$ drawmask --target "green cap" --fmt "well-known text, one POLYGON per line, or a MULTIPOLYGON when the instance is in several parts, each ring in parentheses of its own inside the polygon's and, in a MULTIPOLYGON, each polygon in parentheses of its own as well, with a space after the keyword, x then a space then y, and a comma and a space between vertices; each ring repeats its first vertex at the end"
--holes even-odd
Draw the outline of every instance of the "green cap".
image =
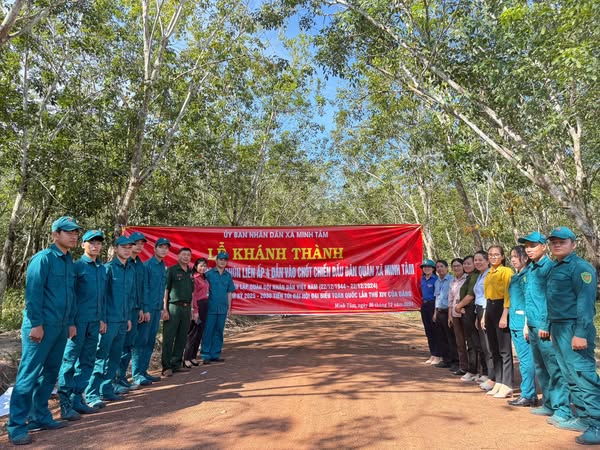
POLYGON ((104 241, 105 237, 102 231, 100 230, 89 230, 84 233, 84 234, 82 238, 82 242, 87 242, 92 240, 95 239, 99 240, 104 241))
POLYGON ((576 240, 576 236, 572 230, 567 227, 559 227, 561 226, 554 228, 548 237, 548 239, 556 238, 561 239, 570 239, 574 241, 576 240))
POLYGON ((436 265, 435 265, 434 261, 433 261, 429 259, 426 259, 421 263, 420 268, 427 267, 431 267, 435 269, 436 265))
POLYGON ((144 242, 148 242, 147 241, 143 233, 139 232, 135 231, 137 232, 133 232, 129 237, 134 243, 139 240, 143 240, 144 242))
POLYGON ((168 245, 170 248, 171 244, 170 242, 167 238, 161 237, 160 239, 159 237, 155 244, 155 247, 157 247, 161 245, 168 245))
POLYGON ((76 221, 73 217, 67 216, 63 216, 55 220, 52 224, 52 232, 61 231, 70 231, 80 229, 82 228, 76 221))
POLYGON ((529 235, 519 238, 518 241, 520 243, 530 242, 533 243, 538 243, 545 244, 546 242, 546 236, 537 231, 532 231, 529 235))
POLYGON ((229 256, 227 252, 222 251, 220 252, 219 252, 216 258, 219 259, 229 259, 229 256))
POLYGON ((121 235, 115 240, 113 245, 116 247, 117 246, 122 246, 131 245, 135 242, 128 237, 124 235, 121 235))

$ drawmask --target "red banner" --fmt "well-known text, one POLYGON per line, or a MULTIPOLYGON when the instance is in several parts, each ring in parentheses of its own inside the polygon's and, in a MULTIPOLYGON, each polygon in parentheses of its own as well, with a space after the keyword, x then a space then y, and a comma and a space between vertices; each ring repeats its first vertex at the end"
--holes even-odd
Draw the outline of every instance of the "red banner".
POLYGON ((422 254, 421 225, 376 225, 374 226, 288 227, 247 228, 243 227, 217 228, 191 227, 125 227, 126 236, 135 231, 143 232, 148 241, 141 256, 144 261, 153 255, 154 244, 159 237, 167 237, 172 243, 171 251, 165 260, 167 267, 177 262, 177 253, 182 246, 192 248, 192 263, 201 256, 209 259, 209 267, 213 267, 215 257, 219 251, 227 251, 230 257, 227 268, 233 276, 237 289, 233 296, 232 313, 251 315, 290 314, 320 314, 394 312, 419 309, 421 304, 420 281, 420 265, 422 254))

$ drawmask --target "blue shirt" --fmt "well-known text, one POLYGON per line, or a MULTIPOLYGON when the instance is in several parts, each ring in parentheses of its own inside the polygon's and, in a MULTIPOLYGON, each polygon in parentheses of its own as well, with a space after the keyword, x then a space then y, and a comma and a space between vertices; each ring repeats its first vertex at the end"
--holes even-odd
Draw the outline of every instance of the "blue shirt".
POLYGON ((428 280, 423 274, 421 281, 421 290, 423 302, 429 302, 435 300, 435 283, 438 278, 435 274, 432 274, 428 280))
POLYGON ((448 297, 450 285, 451 281, 455 279, 451 274, 447 274, 444 279, 439 276, 435 283, 435 308, 446 309, 448 308, 448 297))
POLYGON ((139 310, 146 312, 148 311, 148 305, 145 296, 146 268, 141 260, 138 255, 135 259, 130 258, 129 263, 134 268, 135 278, 135 304, 134 309, 139 310))
POLYGON ((593 320, 596 312, 595 307, 597 283, 597 274, 592 265, 572 252, 561 261, 557 261, 552 264, 547 279, 546 293, 548 302, 548 314, 550 322, 571 320, 575 321, 574 336, 588 339, 594 342, 595 331, 593 320))
POLYGON ((145 312, 150 311, 161 311, 164 307, 163 301, 166 287, 166 266, 164 261, 160 261, 154 256, 144 263, 146 270, 146 274, 145 293, 149 310, 144 310, 145 312))
POLYGON ((510 298, 509 317, 509 326, 511 330, 523 330, 525 323, 525 279, 528 269, 526 268, 512 276, 508 289, 510 298))
POLYGON ((538 262, 531 262, 528 267, 528 271, 525 280, 525 295, 526 307, 525 305, 528 326, 535 327, 545 331, 549 331, 549 325, 546 295, 545 291, 546 287, 546 279, 552 266, 552 262, 548 256, 544 255, 538 262))
POLYGON ((106 318, 108 323, 115 322, 123 322, 129 320, 135 304, 135 272, 133 266, 127 261, 125 265, 116 257, 105 265, 107 277, 107 283, 105 299, 106 299, 106 318))
POLYGON ((26 275, 25 302, 24 316, 30 323, 33 328, 42 325, 64 326, 74 324, 76 308, 74 294, 74 282, 75 276, 74 265, 70 251, 65 254, 53 243, 46 249, 39 252, 32 257, 28 266, 26 275))
POLYGON ((205 278, 209 284, 208 307, 208 314, 227 314, 229 306, 228 293, 232 293, 236 290, 231 274, 225 269, 221 275, 215 267, 205 273, 205 278))
POLYGON ((74 263, 75 267, 75 293, 77 304, 77 312, 75 318, 76 323, 92 322, 101 320, 105 322, 106 314, 104 300, 106 285, 106 269, 98 258, 94 261, 84 254, 79 260, 74 263))
POLYGON ((475 297, 475 302, 474 300, 475 305, 481 306, 485 309, 487 305, 487 301, 484 292, 484 283, 488 273, 490 272, 488 267, 484 272, 479 274, 473 290, 475 297))

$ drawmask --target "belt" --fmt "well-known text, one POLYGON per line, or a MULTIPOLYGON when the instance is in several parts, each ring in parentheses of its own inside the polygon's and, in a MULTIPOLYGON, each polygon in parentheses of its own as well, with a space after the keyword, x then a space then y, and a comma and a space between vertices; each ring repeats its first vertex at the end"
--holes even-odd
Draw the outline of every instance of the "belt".
POLYGON ((505 299, 500 298, 502 299, 487 299, 487 301, 502 301, 505 299))
POLYGON ((189 302, 173 302, 172 305, 179 307, 189 307, 191 303, 189 302))
POLYGON ((448 308, 436 308, 436 312, 437 311, 441 312, 448 311, 448 308))

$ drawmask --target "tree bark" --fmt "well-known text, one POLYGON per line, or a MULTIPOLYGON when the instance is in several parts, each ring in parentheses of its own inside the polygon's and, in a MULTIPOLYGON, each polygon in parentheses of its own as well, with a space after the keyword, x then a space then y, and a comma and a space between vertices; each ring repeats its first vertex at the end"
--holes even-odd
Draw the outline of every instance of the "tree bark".
POLYGON ((465 213, 468 221, 468 225, 471 231, 474 240, 475 248, 479 249, 483 249, 483 242, 481 236, 479 232, 479 227, 469 199, 463 183, 461 177, 455 174, 453 178, 454 178, 454 182, 457 192, 465 210, 465 213))

